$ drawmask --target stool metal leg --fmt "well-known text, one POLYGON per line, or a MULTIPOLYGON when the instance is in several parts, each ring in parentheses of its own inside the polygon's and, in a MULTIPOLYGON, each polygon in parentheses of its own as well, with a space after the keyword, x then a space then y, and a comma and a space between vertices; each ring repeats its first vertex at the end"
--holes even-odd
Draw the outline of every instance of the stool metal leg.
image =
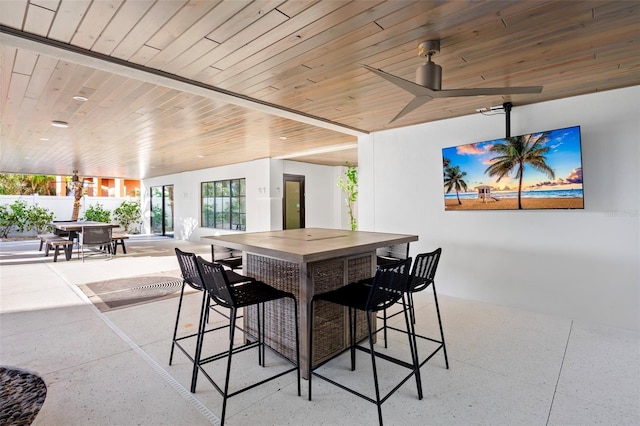
POLYGON ((309 306, 308 316, 310 319, 310 326, 308 332, 309 339, 308 346, 308 368, 307 372, 308 380, 308 400, 311 401, 312 399, 312 381, 313 373, 312 375, 313 365, 313 331, 314 327, 313 320, 314 316, 313 312, 314 308, 314 302, 312 299, 309 306))
POLYGON ((417 347, 417 342, 415 330, 415 326, 410 317, 411 307, 406 302, 403 295, 402 301, 408 340, 413 363, 419 400, 423 400, 423 394, 420 369, 420 364, 417 347), (409 314, 406 312, 409 311, 409 314))
POLYGON ((172 360, 174 352, 175 344, 175 339, 176 339, 179 320, 181 309, 183 298, 185 284, 184 281, 183 281, 180 295, 175 325, 174 327, 174 331, 172 339, 172 344, 171 348, 169 361, 169 365, 172 365, 172 360))
POLYGON ((256 303, 257 313, 256 317, 257 321, 258 345, 258 364, 264 368, 264 350, 263 352, 264 344, 264 338, 263 334, 264 324, 264 304, 261 303, 257 304, 256 303))
POLYGON ((357 331, 357 310, 350 308, 348 309, 349 321, 349 340, 350 344, 351 366, 351 371, 355 371, 356 367, 356 349, 355 347, 357 331))
POLYGON ((225 417, 227 403, 229 390, 230 375, 232 359, 234 339, 235 329, 235 323, 237 315, 237 308, 231 308, 230 331, 230 339, 226 374, 225 385, 223 395, 223 403, 221 417, 221 426, 223 426, 225 417))
POLYGON ((447 354, 445 341, 442 324, 438 301, 436 293, 435 282, 431 284, 433 288, 434 298, 436 310, 439 326, 440 332, 443 351, 445 360, 446 368, 449 369, 448 357, 447 354))
POLYGON ((384 347, 387 348, 388 348, 388 342, 387 323, 387 309, 383 309, 383 329, 384 347))
POLYGON ((300 362, 300 353, 299 332, 298 309, 296 298, 292 298, 292 302, 294 306, 294 322, 295 328, 296 350, 297 374, 298 396, 301 396, 301 385, 300 362))
POLYGON ((205 291, 203 291, 203 297, 200 316, 199 327, 197 338, 196 349, 194 360, 194 364, 192 372, 191 388, 190 391, 195 394, 200 360, 201 356, 203 340, 204 340, 204 332, 206 325, 206 319, 204 313, 207 305, 208 299, 208 293, 205 291))
POLYGON ((262 330, 260 330, 260 335, 262 340, 261 342, 260 349, 259 349, 261 361, 260 365, 264 367, 265 365, 265 337, 264 333, 265 329, 265 312, 266 308, 264 303, 260 304, 262 308, 262 330))
MULTIPOLYGON (((367 322, 369 343, 372 365, 374 380, 375 393, 376 397, 376 402, 380 426, 383 426, 382 409, 381 407, 382 403, 380 397, 380 393, 377 373, 376 362, 375 358, 376 358, 374 347, 373 336, 373 331, 371 321, 371 316, 367 313, 367 322)), ((351 343, 354 344, 354 342, 351 343)))
POLYGON ((407 294, 408 298, 408 302, 410 317, 412 324, 416 324, 414 304, 413 295, 412 291, 407 294))

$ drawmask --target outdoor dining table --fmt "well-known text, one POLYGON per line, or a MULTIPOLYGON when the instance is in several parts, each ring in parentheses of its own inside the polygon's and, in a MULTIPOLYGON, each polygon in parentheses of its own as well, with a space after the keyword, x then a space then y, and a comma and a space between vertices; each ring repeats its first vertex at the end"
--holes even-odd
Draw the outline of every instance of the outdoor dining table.
MULTIPOLYGON (((310 360, 308 354, 310 328, 314 320, 313 366, 344 350, 348 345, 348 318, 343 307, 333 304, 320 302, 314 306, 314 319, 309 317, 309 306, 314 295, 343 286, 351 282, 372 277, 376 269, 376 249, 390 245, 403 244, 419 240, 415 235, 314 228, 295 229, 201 237, 207 242, 243 252, 244 274, 265 282, 279 289, 293 293, 297 298, 300 323, 300 354, 301 374, 306 379, 310 360)), ((265 340, 273 348, 291 359, 295 359, 295 337, 293 324, 283 323, 291 318, 287 310, 292 309, 290 301, 275 301, 265 306, 265 340)), ((356 329, 358 337, 363 338, 367 335, 366 318, 362 314, 356 329)), ((249 332, 255 332, 255 321, 250 312, 245 314, 245 325, 249 332)))
POLYGON ((56 221, 46 224, 53 228, 55 234, 60 233, 56 231, 68 232, 68 238, 73 241, 77 236, 77 234, 82 232, 83 227, 101 227, 108 226, 112 228, 117 228, 120 226, 117 224, 108 223, 93 221, 56 221))
MULTIPOLYGON (((49 226, 53 229, 54 234, 55 234, 62 238, 60 231, 67 233, 67 237, 70 241, 74 241, 78 234, 83 232, 83 229, 94 227, 107 227, 116 228, 120 225, 94 221, 54 221, 47 224, 49 226)), ((71 253, 73 245, 72 244, 65 248, 65 254, 68 261, 71 257, 71 253)), ((49 244, 48 242, 45 251, 45 257, 47 257, 49 253, 49 244)), ((54 259, 55 262, 57 260, 58 248, 56 248, 54 259)))
POLYGON ((56 221, 48 223, 48 226, 50 226, 55 230, 63 231, 72 233, 73 232, 82 232, 83 227, 94 227, 109 226, 113 228, 117 228, 120 226, 118 224, 114 224, 94 221, 56 221))

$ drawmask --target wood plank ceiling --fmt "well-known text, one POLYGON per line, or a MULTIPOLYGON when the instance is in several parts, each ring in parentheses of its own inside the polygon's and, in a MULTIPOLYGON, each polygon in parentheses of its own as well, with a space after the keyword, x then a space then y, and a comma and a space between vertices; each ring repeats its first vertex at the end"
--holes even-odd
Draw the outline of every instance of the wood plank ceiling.
POLYGON ((262 1, 114 0, 4 0, 0 1, 1 47, 1 131, 0 172, 70 175, 75 168, 83 175, 137 179, 270 157, 333 165, 357 162, 356 135, 475 113, 477 109, 511 102, 517 106, 640 84, 640 2, 631 1, 378 1, 266 0, 262 1), (413 96, 361 67, 366 64, 414 82, 415 69, 425 60, 417 55, 418 43, 432 39, 441 39, 441 51, 432 59, 443 68, 442 88, 545 86, 540 94, 435 99, 393 123, 389 123, 413 96), (51 127, 52 119, 70 123, 68 128, 51 127))

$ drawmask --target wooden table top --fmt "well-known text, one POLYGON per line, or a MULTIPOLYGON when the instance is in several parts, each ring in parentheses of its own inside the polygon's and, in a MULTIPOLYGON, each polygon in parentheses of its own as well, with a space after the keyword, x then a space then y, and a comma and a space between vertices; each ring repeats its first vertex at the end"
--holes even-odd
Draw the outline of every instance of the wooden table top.
POLYGON ((119 224, 114 224, 101 222, 91 221, 63 221, 59 222, 52 222, 48 224, 48 225, 60 230, 65 231, 82 231, 82 227, 92 227, 107 226, 113 228, 119 227, 119 224))
POLYGON ((202 237, 202 239, 211 244, 263 255, 298 263, 310 262, 358 254, 391 245, 407 243, 418 240, 418 236, 414 235, 316 228, 297 229, 211 236, 202 237))

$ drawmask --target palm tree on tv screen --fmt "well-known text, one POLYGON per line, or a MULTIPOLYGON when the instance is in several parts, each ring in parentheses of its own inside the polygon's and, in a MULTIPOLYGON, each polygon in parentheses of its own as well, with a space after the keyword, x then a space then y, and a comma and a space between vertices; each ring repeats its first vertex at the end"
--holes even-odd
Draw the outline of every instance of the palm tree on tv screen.
POLYGON ((463 179, 467 173, 460 171, 459 166, 455 166, 451 167, 445 167, 444 185, 447 194, 453 189, 455 189, 456 193, 457 200, 459 205, 462 204, 459 195, 459 191, 467 192, 467 184, 463 179))
POLYGON ((549 139, 549 132, 544 132, 539 134, 531 134, 513 137, 508 137, 504 139, 506 143, 499 143, 494 145, 490 150, 499 155, 491 159, 492 163, 485 171, 489 176, 498 176, 497 182, 510 173, 515 169, 515 177, 518 178, 518 209, 522 209, 522 204, 521 199, 523 178, 525 171, 525 165, 529 164, 532 168, 545 174, 551 179, 555 179, 555 173, 547 164, 545 155, 552 149, 543 145, 549 139))

